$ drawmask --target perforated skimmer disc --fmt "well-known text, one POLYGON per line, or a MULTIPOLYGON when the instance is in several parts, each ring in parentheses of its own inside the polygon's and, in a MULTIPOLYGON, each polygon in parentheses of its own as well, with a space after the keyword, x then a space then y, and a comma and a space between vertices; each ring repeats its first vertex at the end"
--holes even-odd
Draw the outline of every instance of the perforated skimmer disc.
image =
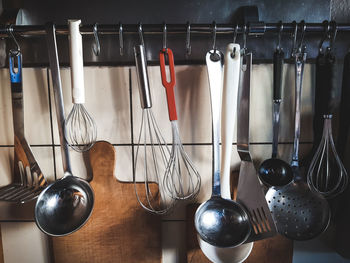
POLYGON ((283 187, 271 187, 266 194, 266 198, 270 210, 276 224, 277 229, 280 234, 285 236, 290 239, 297 240, 308 240, 314 238, 326 230, 330 220, 330 211, 328 203, 323 197, 310 191, 306 183, 300 182, 293 182, 283 187))

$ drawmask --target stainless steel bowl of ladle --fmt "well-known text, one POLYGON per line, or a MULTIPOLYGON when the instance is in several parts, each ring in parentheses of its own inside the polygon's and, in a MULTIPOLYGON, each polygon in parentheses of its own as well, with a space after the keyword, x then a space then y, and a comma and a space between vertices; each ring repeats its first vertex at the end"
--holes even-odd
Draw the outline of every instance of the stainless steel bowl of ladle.
POLYGON ((251 227, 247 212, 239 203, 221 197, 220 186, 220 158, 219 153, 220 123, 221 97, 223 77, 223 54, 219 51, 215 49, 208 52, 206 56, 206 62, 208 71, 211 102, 211 106, 213 126, 213 143, 214 161, 212 195, 210 199, 201 205, 197 210, 195 216, 195 226, 198 234, 203 240, 212 245, 219 247, 234 247, 243 244, 247 239, 251 231, 251 227))
POLYGON ((88 182, 72 175, 68 149, 68 146, 65 140, 64 115, 62 93, 61 83, 59 69, 57 49, 55 34, 55 28, 53 24, 47 24, 47 40, 52 78, 55 100, 58 125, 60 138, 63 166, 65 172, 64 177, 48 186, 38 197, 35 208, 35 218, 37 226, 45 233, 54 236, 61 236, 69 234, 77 230, 85 224, 90 216, 94 205, 94 196, 93 191, 88 182))

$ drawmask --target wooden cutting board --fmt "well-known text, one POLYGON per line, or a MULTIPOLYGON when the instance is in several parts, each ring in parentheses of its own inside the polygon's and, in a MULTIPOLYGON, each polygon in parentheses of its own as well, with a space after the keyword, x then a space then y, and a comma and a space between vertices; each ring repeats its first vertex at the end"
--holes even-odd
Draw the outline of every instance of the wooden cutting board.
MULTIPOLYGON (((103 141, 99 141, 89 150, 89 157, 93 175, 93 179, 91 185, 95 194, 95 206, 91 217, 85 226, 73 234, 63 237, 53 237, 52 242, 53 258, 55 263, 68 263, 121 262, 125 263, 132 262, 161 262, 161 226, 160 217, 152 215, 145 211, 138 203, 135 196, 133 183, 122 183, 116 180, 114 174, 114 170, 116 163, 116 154, 115 149, 110 143, 103 141)), ((144 184, 139 184, 140 192, 144 184)), ((151 191, 156 190, 157 185, 151 186, 156 188, 151 191)))
MULTIPOLYGON (((255 242, 251 253, 245 262, 246 263, 282 263, 292 263, 293 251, 293 241, 286 238, 280 235, 275 236, 275 237, 255 242)), ((192 204, 187 207, 187 263, 210 263, 211 261, 204 255, 199 246, 196 236, 196 232, 194 224, 194 215, 197 208, 199 204, 192 204)), ((236 192, 236 188, 238 181, 238 172, 236 172, 231 174, 231 182, 233 191, 232 196, 236 197, 235 196, 236 192)))

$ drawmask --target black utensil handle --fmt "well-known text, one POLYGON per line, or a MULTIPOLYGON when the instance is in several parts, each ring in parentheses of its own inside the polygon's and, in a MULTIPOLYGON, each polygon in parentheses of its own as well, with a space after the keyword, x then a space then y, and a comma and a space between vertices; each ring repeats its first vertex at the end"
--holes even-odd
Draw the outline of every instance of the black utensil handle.
POLYGON ((332 94, 334 86, 333 84, 334 66, 335 59, 331 51, 326 53, 320 53, 316 60, 316 80, 315 91, 314 114, 313 124, 314 136, 314 144, 316 147, 319 143, 322 137, 324 115, 332 114, 334 110, 333 105, 332 94))
POLYGON ((337 149, 338 153, 342 159, 344 158, 348 136, 350 125, 350 120, 349 116, 350 108, 350 52, 348 52, 344 59, 343 73, 342 86, 340 106, 340 113, 339 130, 337 142, 337 149))
POLYGON ((284 52, 282 50, 278 49, 274 52, 273 61, 273 71, 274 69, 273 76, 273 99, 274 101, 279 100, 281 100, 282 79, 283 71, 284 56, 284 52))

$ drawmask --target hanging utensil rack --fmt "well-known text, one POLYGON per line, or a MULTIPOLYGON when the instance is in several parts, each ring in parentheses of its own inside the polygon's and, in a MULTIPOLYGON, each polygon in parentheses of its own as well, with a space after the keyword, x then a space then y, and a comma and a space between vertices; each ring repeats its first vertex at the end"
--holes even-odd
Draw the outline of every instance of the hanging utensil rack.
MULTIPOLYGON (((114 65, 118 66, 133 65, 132 47, 140 43, 140 25, 147 52, 147 59, 153 64, 159 64, 158 53, 162 46, 162 39, 167 38, 167 45, 173 50, 176 64, 204 64, 204 53, 211 48, 214 37, 216 39, 218 49, 223 50, 228 43, 232 42, 235 30, 238 36, 236 41, 242 44, 242 36, 245 27, 248 36, 247 47, 254 55, 254 63, 271 63, 274 51, 278 41, 278 33, 281 32, 281 45, 285 52, 287 64, 292 47, 294 23, 275 23, 253 22, 238 25, 232 24, 213 24, 120 24, 94 24, 82 25, 80 29, 83 36, 84 46, 84 65, 114 65), (95 54, 92 47, 101 46, 99 55, 95 54), (191 55, 186 51, 191 46, 191 55)), ((0 25, 0 36, 5 42, 9 37, 10 30, 17 39, 20 46, 24 46, 23 50, 25 66, 46 66, 48 61, 46 53, 39 51, 46 48, 43 39, 45 35, 44 25, 0 25)), ((308 62, 313 62, 318 53, 318 46, 325 33, 325 23, 306 23, 305 33, 305 42, 307 46, 308 62)), ((336 49, 335 54, 339 59, 344 56, 348 49, 349 42, 347 38, 350 31, 350 24, 334 24, 338 33, 335 45, 336 49)), ((61 65, 69 65, 67 36, 68 30, 66 25, 56 25, 57 36, 61 65)), ((8 49, 14 44, 8 41, 6 46, 0 42, 0 48, 8 49)), ((6 59, 0 56, 0 66, 7 66, 6 59)), ((299 33, 302 25, 297 23, 299 33)))

